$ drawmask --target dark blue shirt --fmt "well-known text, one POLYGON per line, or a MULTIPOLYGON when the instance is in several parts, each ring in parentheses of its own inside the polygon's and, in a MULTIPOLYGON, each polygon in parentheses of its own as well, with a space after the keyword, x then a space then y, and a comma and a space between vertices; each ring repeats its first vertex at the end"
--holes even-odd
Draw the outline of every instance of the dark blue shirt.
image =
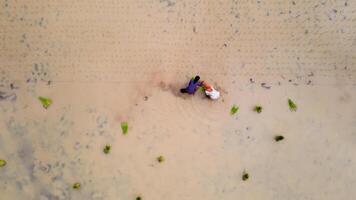
POLYGON ((191 80, 190 81, 187 87, 186 86, 187 93, 192 94, 194 94, 198 88, 200 85, 201 87, 201 82, 198 81, 194 83, 194 80, 193 79, 191 80))

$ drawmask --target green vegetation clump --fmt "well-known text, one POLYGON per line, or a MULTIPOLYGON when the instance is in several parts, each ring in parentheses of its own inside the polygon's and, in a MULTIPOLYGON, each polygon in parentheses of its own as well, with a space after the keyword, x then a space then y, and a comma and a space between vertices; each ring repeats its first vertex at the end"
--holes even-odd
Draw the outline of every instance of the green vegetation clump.
POLYGON ((278 135, 274 137, 275 141, 278 142, 282 140, 284 140, 284 136, 280 135, 278 135))
POLYGON ((40 97, 42 96, 38 97, 39 100, 44 108, 46 109, 53 103, 52 99, 44 97, 40 97))
POLYGON ((122 122, 121 125, 122 132, 124 135, 128 133, 128 123, 126 122, 122 122))
POLYGON ((233 115, 237 113, 239 109, 239 107, 235 105, 233 105, 230 111, 230 114, 233 115))
POLYGON ((249 175, 245 170, 242 175, 242 180, 245 181, 248 179, 249 179, 249 175))
POLYGON ((4 167, 7 163, 5 160, 1 159, 0 160, 0 167, 4 167))
POLYGON ((109 145, 105 145, 104 149, 103 147, 103 151, 106 155, 107 154, 110 152, 111 148, 111 146, 109 145))
POLYGON ((81 188, 81 184, 77 182, 73 184, 72 188, 75 189, 80 189, 81 188))
POLYGON ((164 161, 166 159, 162 156, 158 156, 157 159, 158 162, 160 163, 164 161))
POLYGON ((263 107, 258 105, 256 106, 255 106, 253 110, 258 113, 261 113, 263 108, 261 108, 263 107))
POLYGON ((293 111, 295 112, 297 109, 297 105, 290 99, 288 99, 288 103, 290 111, 294 112, 293 111))

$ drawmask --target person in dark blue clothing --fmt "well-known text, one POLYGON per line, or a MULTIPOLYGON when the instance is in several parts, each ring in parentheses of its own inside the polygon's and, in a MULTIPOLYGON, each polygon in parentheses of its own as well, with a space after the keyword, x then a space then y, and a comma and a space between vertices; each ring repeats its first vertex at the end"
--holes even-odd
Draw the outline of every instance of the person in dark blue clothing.
POLYGON ((183 88, 179 91, 182 93, 194 94, 196 92, 198 88, 202 86, 202 84, 203 83, 199 82, 200 78, 201 77, 197 76, 195 78, 190 80, 187 87, 185 88, 183 88))

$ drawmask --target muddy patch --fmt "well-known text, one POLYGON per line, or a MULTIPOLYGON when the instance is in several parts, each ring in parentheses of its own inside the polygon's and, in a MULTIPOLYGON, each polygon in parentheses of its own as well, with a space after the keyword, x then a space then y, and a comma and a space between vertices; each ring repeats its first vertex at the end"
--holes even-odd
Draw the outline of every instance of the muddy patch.
POLYGON ((184 87, 184 85, 183 85, 180 87, 179 88, 180 84, 176 83, 175 84, 171 83, 167 83, 162 81, 160 82, 159 82, 157 86, 160 90, 165 92, 169 92, 175 96, 175 97, 184 98, 188 98, 186 97, 190 95, 183 95, 181 92, 180 94, 180 89, 184 87))

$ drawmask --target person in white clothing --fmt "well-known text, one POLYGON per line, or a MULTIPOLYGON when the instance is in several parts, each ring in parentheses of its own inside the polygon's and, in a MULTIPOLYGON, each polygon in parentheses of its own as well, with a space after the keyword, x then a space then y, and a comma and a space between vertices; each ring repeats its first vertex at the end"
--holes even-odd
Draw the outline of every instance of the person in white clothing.
POLYGON ((210 85, 207 83, 203 81, 202 82, 202 86, 205 92, 206 96, 207 96, 211 99, 213 100, 217 100, 220 96, 220 92, 218 91, 210 85))

